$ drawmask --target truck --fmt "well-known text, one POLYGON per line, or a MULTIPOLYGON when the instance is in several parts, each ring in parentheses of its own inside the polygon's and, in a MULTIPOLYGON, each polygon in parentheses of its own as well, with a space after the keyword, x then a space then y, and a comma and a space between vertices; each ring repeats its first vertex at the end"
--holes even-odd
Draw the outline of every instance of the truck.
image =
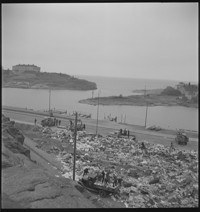
POLYGON ((41 125, 44 127, 49 126, 47 127, 55 126, 55 122, 53 118, 50 117, 46 117, 48 118, 44 118, 41 122, 41 125))
MULTIPOLYGON (((77 122, 77 131, 80 131, 85 130, 85 123, 84 125, 80 119, 78 119, 77 122)), ((74 131, 75 129, 75 125, 73 121, 71 119, 70 121, 69 130, 74 131)))
POLYGON ((185 132, 182 130, 178 130, 176 135, 175 140, 179 145, 187 145, 187 144, 189 141, 189 139, 185 132))

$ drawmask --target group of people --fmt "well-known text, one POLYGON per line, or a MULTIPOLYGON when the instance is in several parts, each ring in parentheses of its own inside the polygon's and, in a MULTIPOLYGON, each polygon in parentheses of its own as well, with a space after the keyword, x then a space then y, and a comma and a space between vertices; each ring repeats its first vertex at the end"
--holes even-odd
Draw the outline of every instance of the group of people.
POLYGON ((119 130, 119 137, 121 135, 128 136, 129 139, 130 131, 125 128, 124 130, 122 129, 119 130))
POLYGON ((61 120, 59 120, 55 118, 54 119, 54 126, 60 126, 61 124, 61 120))
POLYGON ((112 186, 115 187, 118 185, 122 186, 121 185, 122 183, 122 179, 117 177, 116 174, 113 173, 112 176, 110 170, 109 171, 105 171, 103 170, 102 172, 98 172, 94 174, 90 172, 89 173, 89 168, 85 168, 83 174, 83 178, 86 174, 87 177, 93 178, 95 182, 97 181, 102 183, 102 184, 106 186, 111 183, 112 183, 112 186))
MULTIPOLYGON (((61 124, 61 120, 59 120, 55 118, 54 119, 54 126, 60 126, 61 124)), ((37 123, 37 119, 35 117, 34 122, 35 126, 37 123)))

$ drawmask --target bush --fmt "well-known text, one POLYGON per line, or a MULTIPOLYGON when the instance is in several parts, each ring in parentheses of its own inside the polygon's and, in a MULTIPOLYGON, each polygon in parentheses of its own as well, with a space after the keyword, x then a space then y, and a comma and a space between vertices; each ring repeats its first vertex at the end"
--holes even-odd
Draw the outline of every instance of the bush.
POLYGON ((180 96, 181 94, 182 93, 178 90, 170 86, 168 86, 168 87, 164 89, 161 93, 163 95, 180 96))

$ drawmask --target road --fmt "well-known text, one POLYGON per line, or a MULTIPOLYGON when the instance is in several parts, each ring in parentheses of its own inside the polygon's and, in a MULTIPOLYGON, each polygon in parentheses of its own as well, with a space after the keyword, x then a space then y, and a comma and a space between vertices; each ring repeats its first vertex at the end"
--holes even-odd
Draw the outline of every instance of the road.
MULTIPOLYGON (((99 132, 98 133, 104 136, 108 135, 112 133, 117 130, 127 128, 130 132, 130 136, 135 135, 138 140, 145 140, 151 143, 160 144, 162 144, 168 146, 170 145, 171 141, 174 141, 175 135, 175 131, 169 130, 163 130, 163 132, 155 132, 147 130, 143 127, 142 126, 130 125, 126 125, 118 123, 107 121, 109 120, 99 120, 98 123, 98 129, 97 126, 96 120, 92 119, 81 118, 81 119, 86 125, 86 131, 89 133, 93 133, 95 134, 97 130, 99 132)), ((37 125, 39 125, 44 117, 48 116, 48 113, 43 112, 39 112, 31 110, 27 110, 22 108, 3 107, 3 114, 18 122, 29 124, 33 124, 36 117, 37 121, 37 125)), ((197 139, 198 134, 190 132, 191 133, 187 133, 190 137, 190 141, 187 146, 174 145, 180 149, 197 150, 198 148, 198 137, 197 139)), ((65 127, 65 126, 69 126, 69 120, 75 117, 73 117, 68 116, 64 117, 60 114, 54 114, 55 117, 61 120, 61 125, 65 127)))

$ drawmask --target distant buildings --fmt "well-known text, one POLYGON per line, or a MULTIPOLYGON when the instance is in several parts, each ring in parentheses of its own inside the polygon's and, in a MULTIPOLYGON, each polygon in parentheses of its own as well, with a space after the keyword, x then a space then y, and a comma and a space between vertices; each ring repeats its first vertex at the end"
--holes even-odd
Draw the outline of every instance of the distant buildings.
POLYGON ((181 82, 177 85, 177 90, 179 90, 182 94, 183 96, 187 97, 188 100, 190 100, 194 97, 197 97, 198 93, 198 86, 193 84, 187 83, 189 84, 181 82))
POLYGON ((37 66, 33 64, 34 65, 31 65, 27 64, 29 65, 23 64, 20 64, 16 65, 12 67, 12 71, 16 72, 15 73, 19 72, 17 73, 21 73, 25 71, 29 71, 40 72, 40 67, 37 66))

